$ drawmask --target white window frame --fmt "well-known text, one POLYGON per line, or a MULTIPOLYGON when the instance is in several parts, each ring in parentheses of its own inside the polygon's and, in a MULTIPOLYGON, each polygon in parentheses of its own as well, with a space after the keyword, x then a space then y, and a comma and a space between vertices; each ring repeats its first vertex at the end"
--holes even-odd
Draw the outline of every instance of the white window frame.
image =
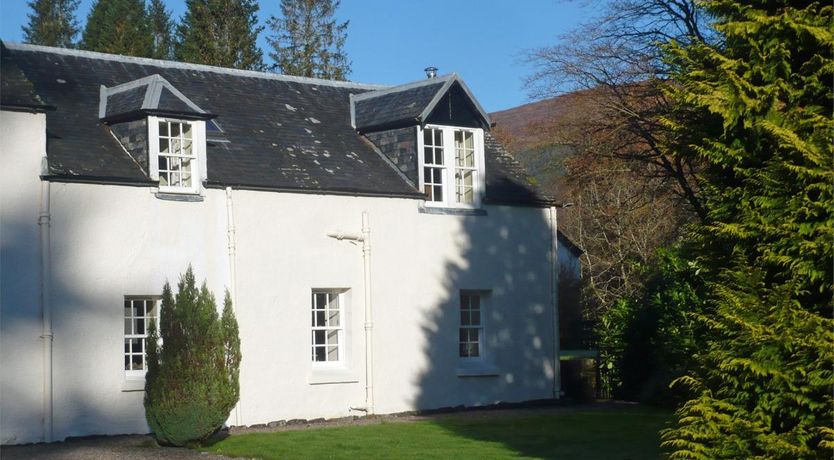
POLYGON ((484 342, 485 338, 484 311, 486 295, 484 291, 467 289, 461 289, 459 292, 457 305, 458 319, 458 358, 463 362, 481 363, 485 361, 485 349, 484 342), (462 356, 460 346, 464 343, 473 343, 470 341, 462 342, 460 336, 464 329, 471 330, 473 329, 478 331, 478 356, 462 356), (471 306, 471 299, 467 305, 468 309, 464 310, 461 300, 464 295, 478 298, 478 304, 479 320, 477 324, 472 324, 471 315, 472 311, 471 306), (468 324, 464 324, 463 317, 466 310, 470 319, 468 324))
MULTIPOLYGON (((346 311, 346 289, 338 289, 315 288, 311 290, 310 304, 308 308, 311 313, 311 320, 309 323, 310 332, 308 348, 310 353, 311 363, 314 369, 343 368, 347 362, 346 329, 347 324, 346 311), (335 327, 326 325, 322 326, 314 324, 316 320, 316 294, 326 294, 329 296, 333 296, 337 299, 338 307, 339 325, 335 327), (315 337, 315 332, 320 330, 329 331, 337 331, 337 349, 338 359, 331 361, 315 361, 315 348, 321 345, 317 345, 315 337)), ((325 345, 325 356, 327 356, 327 348, 325 345)))
MULTIPOLYGON (((143 369, 139 370, 129 369, 124 369, 124 374, 126 379, 143 379, 147 371, 147 340, 149 332, 150 322, 152 318, 158 329, 159 321, 159 311, 161 304, 161 299, 159 296, 147 295, 131 295, 124 297, 123 305, 129 302, 131 303, 130 316, 125 315, 124 310, 122 315, 123 323, 130 320, 131 326, 131 332, 129 333, 123 329, 123 347, 126 345, 128 340, 141 339, 143 356, 142 361, 143 365, 143 369), (153 310, 156 315, 148 316, 146 308, 143 312, 143 316, 134 316, 133 301, 153 302, 153 310), (132 329, 135 328, 134 318, 142 318, 144 321, 144 334, 138 334, 132 329)), ((132 348, 128 352, 123 349, 122 358, 128 357, 129 361, 134 354, 132 348)))
POLYGON ((485 187, 484 146, 484 129, 453 126, 428 124, 424 126, 417 126, 418 165, 419 189, 423 192, 425 183, 424 168, 432 165, 426 165, 424 155, 424 130, 429 129, 441 130, 443 134, 444 163, 443 168, 443 201, 425 201, 425 206, 430 207, 471 209, 481 208, 485 187), (454 139, 454 131, 463 131, 472 133, 474 142, 475 177, 473 181, 473 203, 456 203, 456 190, 455 175, 456 169, 454 139))
POLYGON ((200 194, 202 187, 202 182, 207 179, 206 158, 206 135, 205 120, 190 120, 152 116, 148 116, 149 175, 152 180, 160 181, 159 168, 160 143, 159 128, 159 122, 171 122, 191 125, 192 143, 192 182, 190 187, 167 186, 159 185, 159 193, 200 194))

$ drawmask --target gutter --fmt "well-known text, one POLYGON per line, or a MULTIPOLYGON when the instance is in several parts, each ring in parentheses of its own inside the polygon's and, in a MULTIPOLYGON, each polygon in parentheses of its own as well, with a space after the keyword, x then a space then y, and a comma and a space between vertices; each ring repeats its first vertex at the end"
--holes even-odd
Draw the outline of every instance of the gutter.
POLYGON ((362 225, 361 234, 337 232, 329 232, 326 236, 339 240, 346 240, 352 242, 362 242, 364 286, 364 316, 365 346, 365 407, 350 407, 350 409, 364 412, 368 415, 374 414, 373 373, 373 318, 371 288, 371 252, 369 220, 367 211, 362 212, 362 225))

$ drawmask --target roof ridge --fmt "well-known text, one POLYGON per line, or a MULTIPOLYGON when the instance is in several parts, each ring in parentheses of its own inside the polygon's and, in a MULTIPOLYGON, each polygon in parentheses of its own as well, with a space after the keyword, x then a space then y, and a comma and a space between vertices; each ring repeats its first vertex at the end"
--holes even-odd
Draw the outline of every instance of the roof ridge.
POLYGON ((424 86, 428 86, 432 84, 446 83, 451 80, 459 80, 458 74, 454 73, 449 74, 433 78, 421 80, 404 84, 393 86, 387 86, 367 93, 359 94, 354 96, 354 101, 359 102, 364 100, 378 97, 389 94, 408 90, 424 86))
POLYGON ((390 88, 390 85, 360 83, 345 81, 338 81, 305 77, 292 76, 273 73, 229 68, 200 64, 196 64, 139 57, 103 53, 91 51, 52 47, 13 42, 1 41, 5 47, 12 50, 49 53, 53 54, 136 64, 150 65, 165 68, 188 70, 195 70, 227 74, 244 77, 284 81, 315 85, 374 90, 390 88))

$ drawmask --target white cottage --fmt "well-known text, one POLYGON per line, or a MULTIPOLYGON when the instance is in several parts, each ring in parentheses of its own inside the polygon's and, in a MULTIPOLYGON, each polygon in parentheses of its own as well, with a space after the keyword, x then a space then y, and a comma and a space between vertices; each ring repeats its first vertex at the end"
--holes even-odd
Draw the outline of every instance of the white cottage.
POLYGON ((519 167, 490 134, 491 121, 461 79, 454 74, 390 88, 61 49, 3 43, 0 103, 0 441, 4 444, 59 440, 70 436, 148 432, 143 410, 144 348, 147 320, 158 315, 161 289, 166 280, 174 282, 190 263, 215 293, 232 292, 242 340, 241 399, 228 424, 251 425, 279 420, 325 418, 552 398, 560 392, 558 367, 557 258, 576 260, 571 250, 557 250, 555 203, 537 193, 519 167))

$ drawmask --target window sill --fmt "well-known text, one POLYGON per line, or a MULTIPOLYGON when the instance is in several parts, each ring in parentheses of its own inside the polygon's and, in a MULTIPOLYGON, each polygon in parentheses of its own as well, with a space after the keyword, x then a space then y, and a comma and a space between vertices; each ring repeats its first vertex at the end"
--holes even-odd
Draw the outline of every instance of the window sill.
POLYGON ((468 216, 487 216, 488 214, 485 209, 475 208, 462 208, 442 207, 420 206, 417 211, 424 214, 445 215, 468 216))
POLYGON ((309 385, 333 384, 350 383, 358 383, 359 380, 354 373, 346 369, 313 369, 308 373, 307 380, 309 385))
POLYGON ((126 378, 123 382, 121 392, 135 392, 144 391, 145 387, 145 378, 126 378))
POLYGON ((457 377, 465 378, 466 377, 495 377, 500 375, 498 368, 492 365, 484 363, 478 363, 480 364, 466 365, 462 365, 456 369, 457 377))
POLYGON ((159 191, 154 194, 157 199, 169 201, 192 202, 200 202, 204 201, 204 197, 198 193, 190 192, 171 192, 169 191, 165 192, 159 191))

